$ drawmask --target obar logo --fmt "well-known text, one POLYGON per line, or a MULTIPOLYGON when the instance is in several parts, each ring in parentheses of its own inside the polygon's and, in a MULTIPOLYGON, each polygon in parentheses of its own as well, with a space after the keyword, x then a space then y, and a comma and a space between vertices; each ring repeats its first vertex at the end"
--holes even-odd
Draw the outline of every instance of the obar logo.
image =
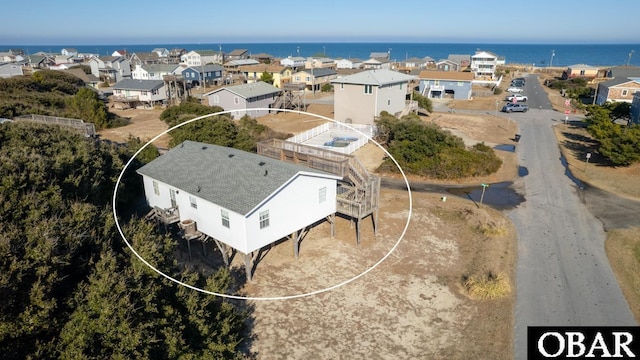
POLYGON ((528 327, 528 359, 535 359, 612 359, 636 359, 640 354, 640 327, 528 327))

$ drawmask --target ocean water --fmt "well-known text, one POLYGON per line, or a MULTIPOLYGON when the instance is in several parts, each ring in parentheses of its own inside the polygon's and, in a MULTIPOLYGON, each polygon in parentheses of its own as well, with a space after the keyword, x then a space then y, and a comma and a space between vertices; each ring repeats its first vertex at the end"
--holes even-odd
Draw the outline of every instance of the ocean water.
POLYGON ((233 43, 221 44, 169 44, 109 45, 47 45, 40 46, 0 45, 0 52, 12 48, 19 48, 30 54, 40 51, 51 53, 59 53, 64 48, 76 48, 79 52, 103 55, 111 55, 114 51, 124 49, 130 52, 147 52, 157 47, 168 48, 184 48, 188 50, 213 50, 228 53, 235 49, 247 49, 251 54, 266 53, 279 58, 290 56, 324 56, 332 58, 358 58, 366 61, 372 52, 389 52, 392 60, 400 61, 413 57, 421 58, 429 56, 437 61, 447 58, 449 54, 461 54, 472 55, 478 50, 489 51, 499 56, 503 56, 507 64, 531 64, 539 67, 550 66, 568 66, 576 64, 585 64, 596 66, 640 65, 640 44, 519 44, 407 43, 233 43))

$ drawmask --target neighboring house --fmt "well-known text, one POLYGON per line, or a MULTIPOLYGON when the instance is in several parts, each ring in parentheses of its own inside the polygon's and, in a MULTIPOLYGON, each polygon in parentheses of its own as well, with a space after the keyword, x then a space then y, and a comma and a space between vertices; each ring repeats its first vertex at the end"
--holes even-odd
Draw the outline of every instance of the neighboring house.
POLYGON ((152 52, 157 54, 159 58, 168 58, 170 54, 169 50, 165 48, 154 48, 152 51, 152 52))
POLYGON ((305 87, 310 91, 319 91, 324 84, 330 84, 332 80, 337 79, 337 72, 332 69, 325 69, 319 68, 317 69, 305 69, 301 71, 296 72, 292 74, 292 83, 305 84, 305 87))
POLYGON ((335 62, 333 59, 324 57, 322 58, 308 58, 305 62, 305 63, 304 67, 308 69, 313 68, 335 68, 335 62))
POLYGON ((374 52, 370 53, 369 58, 374 59, 376 59, 390 61, 390 50, 387 52, 374 52))
POLYGON ((257 108, 269 108, 280 94, 282 90, 264 82, 256 82, 254 83, 237 85, 219 88, 205 94, 204 97, 208 98, 208 104, 211 106, 219 106, 226 110, 235 110, 230 114, 234 119, 238 119, 245 115, 256 117, 267 115, 270 112, 266 110, 251 110, 257 108))
POLYGON ((82 59, 77 57, 74 55, 63 55, 59 54, 53 56, 53 59, 56 65, 67 64, 76 64, 82 62, 82 59))
POLYGON ((237 60, 232 60, 225 63, 224 62, 224 67, 228 72, 238 74, 239 72, 239 68, 241 67, 260 64, 257 60, 253 59, 239 59, 237 60))
POLYGON ((27 66, 33 69, 47 69, 51 66, 55 66, 55 59, 47 55, 31 55, 26 58, 27 62, 27 66))
POLYGON ((471 57, 470 55, 462 54, 449 54, 447 59, 456 63, 459 64, 460 68, 465 68, 470 66, 471 62, 471 57))
POLYGON ((168 60, 170 63, 174 63, 176 64, 181 62, 181 60, 182 56, 186 54, 188 50, 181 48, 172 48, 169 53, 168 60))
POLYGON ((131 79, 131 67, 129 61, 121 56, 104 56, 102 57, 97 57, 90 59, 89 64, 93 75, 101 79, 105 78, 111 81, 119 82, 124 79, 131 79))
POLYGON ((4 63, 20 61, 18 59, 18 56, 9 52, 0 52, 0 63, 4 63))
POLYGON ((234 49, 234 50, 228 53, 227 56, 227 61, 236 60, 249 59, 249 54, 247 49, 234 49))
POLYGON ((487 51, 477 51, 471 58, 470 69, 474 74, 476 78, 487 77, 493 79, 495 76, 497 65, 498 56, 497 55, 487 51))
POLYGON ((381 58, 370 58, 370 59, 363 62, 362 68, 367 70, 384 69, 390 69, 391 67, 391 63, 389 60, 381 58))
POLYGON ((162 59, 158 55, 157 53, 153 52, 139 52, 135 53, 132 53, 130 57, 129 61, 132 67, 135 67, 139 65, 145 65, 158 64, 162 63, 162 59))
POLYGON ((66 70, 61 70, 62 72, 70 74, 80 79, 87 85, 97 89, 100 81, 97 77, 92 74, 87 74, 80 68, 75 67, 77 68, 73 68, 66 70))
POLYGON ((0 78, 10 78, 14 76, 19 76, 23 75, 23 73, 22 66, 18 64, 14 63, 6 63, 4 64, 0 64, 0 78))
POLYGON ((142 105, 148 107, 164 102, 167 98, 164 81, 160 80, 148 80, 124 79, 113 85, 113 95, 112 100, 116 102, 127 103, 132 107, 137 107, 138 105, 142 105))
POLYGON ((242 75, 245 81, 249 83, 254 82, 261 81, 261 76, 265 73, 271 74, 273 81, 273 85, 279 88, 283 89, 283 84, 291 82, 292 74, 292 70, 289 68, 284 66, 272 64, 261 64, 257 65, 242 66, 237 69, 242 75))
POLYGON ((435 66, 438 71, 448 71, 457 72, 461 71, 461 67, 460 64, 448 59, 444 59, 436 63, 435 66))
POLYGON ((187 140, 137 170, 142 177, 146 202, 153 209, 169 210, 173 214, 177 213, 181 225, 188 224, 201 233, 213 239, 220 246, 219 242, 245 255, 247 278, 251 278, 251 262, 247 256, 300 230, 308 227, 336 213, 337 182, 341 177, 299 165, 232 148, 187 140))
POLYGON ((189 66, 198 66, 210 64, 222 64, 223 62, 224 56, 222 52, 210 50, 194 50, 181 55, 181 62, 189 66))
POLYGON ((295 69, 301 68, 305 66, 306 58, 298 56, 294 57, 290 56, 288 57, 280 60, 280 64, 283 66, 290 67, 290 68, 295 69))
POLYGON ((78 55, 78 51, 74 48, 64 48, 61 50, 61 54, 67 56, 74 56, 78 55))
POLYGON ((186 67, 181 73, 185 81, 193 86, 200 86, 204 75, 204 80, 206 85, 218 85, 222 84, 223 80, 223 74, 224 68, 219 65, 207 65, 203 66, 186 67))
POLYGON ((148 80, 163 80, 163 76, 168 75, 174 75, 179 65, 175 64, 155 64, 151 65, 136 65, 134 69, 131 74, 133 79, 148 80))
POLYGON ((640 125, 640 92, 636 92, 633 97, 633 98, 630 109, 630 122, 635 124, 640 125))
POLYGON ((564 80, 572 78, 584 78, 589 79, 596 78, 599 72, 599 68, 592 66, 584 64, 576 64, 569 66, 564 72, 563 70, 562 79, 564 80))
POLYGON ((274 58, 272 55, 264 53, 260 53, 258 54, 254 54, 250 56, 250 58, 256 60, 261 63, 270 64, 273 62, 274 58))
POLYGON ((470 72, 436 71, 424 70, 419 73, 419 92, 424 96, 431 98, 442 98, 447 97, 455 99, 470 100, 472 93, 472 82, 474 78, 474 74, 470 72))
POLYGON ((409 73, 415 70, 420 70, 426 68, 427 64, 424 60, 416 57, 413 57, 397 63, 397 71, 403 72, 405 73, 409 73))
POLYGON ((390 70, 383 69, 365 71, 335 79, 331 82, 334 86, 334 117, 337 121, 358 124, 374 125, 374 120, 383 110, 395 115, 399 114, 406 110, 407 104, 406 100, 410 87, 410 83, 417 77, 390 70))
POLYGON ((357 58, 352 58, 348 59, 336 59, 335 62, 335 68, 338 69, 358 69, 362 67, 363 65, 363 61, 357 58))
POLYGON ((598 105, 602 105, 607 102, 625 102, 632 103, 635 94, 640 92, 640 77, 634 78, 624 77, 620 76, 603 82, 598 84, 597 90, 596 103, 598 105))
POLYGON ((126 58, 129 54, 126 49, 120 49, 122 50, 117 50, 112 53, 111 56, 114 57, 124 57, 126 58))

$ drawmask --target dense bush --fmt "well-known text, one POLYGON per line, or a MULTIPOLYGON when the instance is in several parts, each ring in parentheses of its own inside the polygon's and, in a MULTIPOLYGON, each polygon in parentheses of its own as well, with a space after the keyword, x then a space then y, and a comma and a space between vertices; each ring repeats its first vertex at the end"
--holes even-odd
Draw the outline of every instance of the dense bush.
POLYGON ((60 71, 46 70, 36 71, 32 76, 21 76, 4 79, 0 79, 0 117, 9 118, 32 114, 77 118, 87 122, 92 122, 99 128, 119 126, 127 123, 122 119, 107 111, 105 104, 101 101, 93 90, 85 87, 83 81, 72 75, 60 71))
MULTIPOLYGON (((169 134, 171 138, 169 146, 173 147, 186 140, 190 140, 236 148, 247 151, 256 152, 257 142, 265 139, 274 138, 284 139, 292 135, 273 131, 268 127, 259 123, 247 115, 243 116, 239 121, 234 121, 227 113, 210 117, 189 123, 171 131, 169 134)), ((185 103, 168 108, 159 117, 171 127, 200 116, 222 111, 221 107, 211 107, 195 103, 185 103)))
POLYGON ((413 100, 417 102, 420 107, 428 111, 428 112, 432 112, 433 110, 433 105, 431 99, 422 95, 419 92, 415 91, 413 93, 413 100))
POLYGON ((588 106, 588 112, 585 121, 588 131, 599 143, 598 152, 610 160, 613 165, 618 166, 628 166, 635 162, 640 161, 640 126, 637 125, 627 126, 618 125, 612 121, 621 115, 617 113, 627 106, 611 105, 602 106, 588 106), (612 111, 615 111, 615 116, 612 120, 612 111))
MULTIPOLYGON (((387 134, 385 143, 389 152, 406 172, 439 179, 452 179, 487 175, 496 172, 500 167, 502 162, 495 154, 493 149, 483 144, 478 144, 466 150, 462 139, 442 130, 438 125, 424 123, 418 116, 408 116, 398 119, 387 113, 383 112, 376 123, 380 131, 387 134)), ((381 165, 380 170, 387 171, 398 171, 389 158, 381 165)))
MULTIPOLYGON (((0 351, 3 359, 66 359, 149 358, 166 359, 189 358, 241 358, 238 351, 245 315, 229 303, 210 296, 205 296, 163 279, 145 265, 126 248, 115 226, 110 203, 115 182, 125 162, 132 154, 126 147, 118 147, 91 140, 59 127, 16 122, 0 124, 0 250, 0 302, 0 351)), ((175 243, 170 237, 158 233, 155 225, 133 218, 125 224, 123 229, 131 243, 143 257, 164 272, 188 283, 218 292, 226 292, 232 284, 227 269, 208 277, 179 268, 174 259, 175 243)), ((133 181, 140 178, 131 170, 121 192, 132 192, 133 181)), ((140 192, 128 196, 141 196, 140 192)))

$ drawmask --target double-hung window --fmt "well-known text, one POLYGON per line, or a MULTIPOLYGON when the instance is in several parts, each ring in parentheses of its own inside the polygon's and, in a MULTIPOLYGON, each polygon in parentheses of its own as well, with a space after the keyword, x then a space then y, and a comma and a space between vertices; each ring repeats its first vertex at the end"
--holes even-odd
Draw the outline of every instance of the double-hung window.
POLYGON ((269 226, 270 225, 269 216, 269 210, 266 210, 259 213, 259 219, 260 229, 263 229, 269 226))
POLYGON ((227 210, 221 209, 221 215, 222 225, 227 228, 230 228, 229 214, 227 210))

